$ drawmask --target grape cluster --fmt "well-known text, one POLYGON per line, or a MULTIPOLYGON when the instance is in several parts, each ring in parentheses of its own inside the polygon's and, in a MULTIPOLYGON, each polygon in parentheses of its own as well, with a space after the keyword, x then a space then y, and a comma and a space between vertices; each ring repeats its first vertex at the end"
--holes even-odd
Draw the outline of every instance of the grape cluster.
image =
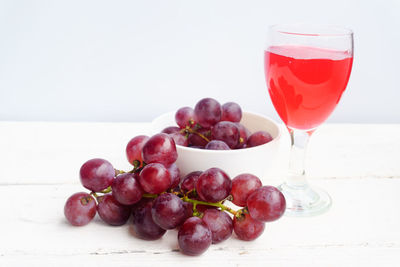
POLYGON ((210 98, 203 98, 196 104, 194 109, 190 107, 183 107, 177 110, 175 114, 175 120, 178 126, 169 126, 161 132, 168 134, 173 138, 177 145, 206 149, 217 150, 223 150, 238 149, 257 146, 270 142, 273 138, 268 132, 262 131, 258 131, 252 134, 249 131, 244 125, 240 123, 242 116, 242 108, 236 103, 232 102, 228 102, 222 105, 217 100, 210 98))
MULTIPOLYGON (((178 244, 183 253, 189 255, 200 255, 212 244, 216 244, 229 238, 234 232, 240 240, 253 240, 261 235, 267 222, 275 221, 283 215, 286 206, 285 197, 273 186, 263 186, 259 178, 250 174, 242 174, 232 179, 221 169, 213 168, 203 171, 194 171, 181 178, 179 169, 175 163, 178 157, 174 138, 166 133, 160 133, 150 137, 142 135, 132 138, 126 146, 126 155, 129 162, 133 165, 133 169, 129 171, 116 170, 107 160, 97 158, 89 160, 83 164, 80 170, 80 180, 83 186, 90 191, 77 193, 68 198, 64 207, 64 215, 72 225, 81 226, 88 224, 97 214, 105 223, 115 226, 123 225, 132 217, 129 229, 133 236, 146 240, 155 240, 161 238, 167 230, 178 229, 178 244), (227 200, 240 207, 237 211, 226 205, 227 200)), ((214 123, 222 117, 230 119, 239 119, 235 113, 217 113, 208 118, 205 125, 214 125, 213 130, 225 120, 214 123)), ((177 113, 179 118, 183 118, 178 125, 188 127, 181 122, 188 121, 191 125, 192 116, 187 116, 189 108, 185 111, 177 113)), ((217 103, 207 100, 202 105, 215 108, 217 103)), ((228 104, 226 110, 237 110, 235 105, 228 104)), ((219 145, 216 140, 207 143, 206 146, 219 145)), ((207 112, 205 108, 198 107, 203 112, 207 112)), ((232 144, 224 142, 225 145, 232 144)))

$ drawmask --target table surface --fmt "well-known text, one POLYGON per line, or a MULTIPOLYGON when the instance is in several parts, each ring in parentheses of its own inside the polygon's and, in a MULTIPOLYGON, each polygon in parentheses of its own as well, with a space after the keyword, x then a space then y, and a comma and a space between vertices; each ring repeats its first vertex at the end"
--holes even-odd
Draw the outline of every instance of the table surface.
MULTIPOLYGON (((145 241, 132 237, 128 232, 128 225, 117 227, 107 226, 97 217, 86 227, 72 227, 66 221, 63 214, 65 199, 75 192, 84 190, 79 184, 78 172, 82 163, 93 157, 107 158, 117 168, 130 169, 125 159, 124 148, 129 139, 138 134, 149 134, 150 123, 56 123, 34 122, 0 122, 0 266, 97 266, 110 263, 116 266, 184 265, 189 266, 330 266, 400 266, 400 125, 334 124, 327 124, 318 129, 311 139, 306 163, 310 182, 327 190, 333 198, 333 205, 329 212, 319 216, 306 218, 296 218, 284 217, 278 221, 267 224, 264 234, 254 242, 245 242, 233 237, 226 241, 212 246, 200 257, 183 256, 178 250, 176 231, 169 231, 162 239, 155 241, 145 241)), ((289 140, 286 132, 283 136, 278 162, 268 177, 264 177, 264 184, 278 185, 284 176, 289 140)))

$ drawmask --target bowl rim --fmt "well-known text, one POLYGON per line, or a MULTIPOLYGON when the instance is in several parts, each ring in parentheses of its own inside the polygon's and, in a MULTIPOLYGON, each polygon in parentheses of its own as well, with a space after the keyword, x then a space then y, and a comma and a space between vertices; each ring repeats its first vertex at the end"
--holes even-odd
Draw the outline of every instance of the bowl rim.
MULTIPOLYGON (((260 150, 268 146, 272 146, 276 143, 278 143, 282 133, 281 128, 279 124, 269 117, 256 112, 247 111, 243 111, 243 113, 247 113, 248 114, 257 116, 267 120, 273 125, 275 126, 277 130, 277 134, 275 138, 274 138, 269 142, 258 146, 247 148, 224 150, 199 149, 178 145, 176 143, 177 150, 178 148, 181 150, 190 152, 192 151, 198 153, 212 153, 227 154, 242 153, 245 151, 251 151, 260 150)), ((154 119, 151 122, 154 128, 155 123, 162 117, 166 116, 172 116, 177 112, 173 111, 170 111, 172 112, 167 112, 162 114, 154 119)))

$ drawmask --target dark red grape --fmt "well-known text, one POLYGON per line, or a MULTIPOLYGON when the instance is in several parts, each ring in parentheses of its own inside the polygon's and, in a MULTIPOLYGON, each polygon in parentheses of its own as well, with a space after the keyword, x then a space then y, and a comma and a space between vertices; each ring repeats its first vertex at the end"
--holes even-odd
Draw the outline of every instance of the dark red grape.
POLYGON ((208 226, 211 231, 212 235, 212 243, 215 244, 219 243, 227 239, 232 235, 233 227, 233 223, 231 218, 226 212, 214 209, 207 209, 206 211, 205 209, 202 219, 208 226))
POLYGON ((175 195, 171 193, 162 194, 156 198, 153 204, 152 211, 153 221, 157 224, 162 228, 167 230, 169 229, 173 229, 182 224, 186 218, 185 209, 183 202, 180 198, 175 195))
POLYGON ((182 180, 180 187, 183 192, 186 193, 195 189, 195 185, 199 177, 202 173, 202 171, 195 171, 186 175, 182 180))
POLYGON ((276 188, 272 186, 263 186, 250 194, 247 200, 247 205, 250 216, 255 219, 264 222, 270 222, 278 219, 284 214, 286 207, 286 201, 283 194, 276 188))
POLYGON ((142 239, 147 240, 155 240, 160 238, 164 235, 166 231, 159 226, 153 221, 152 214, 151 210, 152 210, 153 201, 148 199, 144 199, 133 206, 133 213, 132 211, 133 218, 132 222, 131 229, 134 235, 142 239))
POLYGON ((140 166, 144 165, 143 164, 142 151, 144 144, 148 141, 149 137, 144 135, 140 135, 131 139, 128 143, 126 147, 126 155, 129 163, 133 165, 133 162, 137 160, 142 164, 140 166))
POLYGON ((195 126, 196 122, 195 114, 193 108, 189 107, 183 107, 179 109, 178 110, 175 114, 175 120, 179 127, 182 128, 186 128, 186 126, 192 127, 195 126))
POLYGON ((160 163, 166 166, 168 166, 176 161, 178 154, 177 156, 176 146, 173 138, 168 135, 169 134, 160 133, 153 136, 147 141, 143 147, 142 153, 143 159, 146 163, 160 163))
POLYGON ((233 122, 225 121, 221 121, 214 125, 214 126, 211 131, 211 135, 213 140, 219 140, 223 141, 231 148, 235 148, 239 143, 240 133, 238 128, 233 122))
POLYGON ((196 105, 194 110, 198 123, 203 127, 208 128, 212 126, 221 120, 222 110, 220 103, 216 100, 211 98, 204 98, 199 101, 196 105))
POLYGON ((238 219, 235 215, 233 221, 233 228, 235 233, 239 239, 247 241, 251 241, 259 237, 263 232, 265 227, 265 223, 259 221, 254 219, 248 214, 242 214, 238 219))
POLYGON ((184 221, 188 218, 193 216, 193 204, 189 202, 183 202, 183 204, 185 211, 185 219, 184 221))
POLYGON ((229 146, 223 141, 217 140, 211 140, 205 147, 205 149, 212 150, 230 150, 229 146))
POLYGON ((88 194, 83 192, 79 192, 74 194, 68 198, 65 204, 64 209, 64 214, 66 218, 72 225, 77 226, 82 226, 87 224, 95 217, 96 213, 96 202, 92 196, 88 194))
POLYGON ((170 126, 165 128, 162 130, 162 133, 169 134, 173 133, 180 132, 181 129, 178 127, 174 126, 170 126))
POLYGON ((240 105, 234 102, 228 102, 222 105, 222 116, 221 121, 227 121, 236 122, 240 122, 240 121, 242 117, 242 111, 240 105))
POLYGON ((178 167, 175 163, 172 163, 167 169, 170 174, 171 178, 171 183, 170 188, 175 188, 179 185, 180 181, 180 171, 178 167))
POLYGON ((171 133, 167 135, 171 136, 174 140, 176 145, 184 146, 188 146, 189 142, 187 136, 186 138, 186 134, 178 132, 174 132, 176 133, 171 133))
POLYGON ((130 216, 131 210, 130 206, 123 205, 118 202, 111 194, 107 194, 102 196, 98 197, 98 202, 97 211, 101 219, 108 224, 115 226, 119 226, 126 223, 130 216))
POLYGON ((141 199, 144 192, 140 184, 137 180, 137 174, 127 173, 119 175, 114 180, 112 186, 112 194, 115 199, 120 203, 124 205, 131 205, 137 203, 141 199))
POLYGON ((184 223, 181 227, 178 233, 178 243, 180 248, 183 253, 189 255, 194 256, 199 255, 206 251, 212 242, 212 235, 210 230, 205 222, 201 219, 197 217, 189 217, 184 223))
MULTIPOLYGON (((136 212, 138 211, 145 206, 146 206, 147 203, 151 202, 150 209, 151 212, 152 205, 154 201, 154 198, 147 197, 143 197, 140 201, 132 205, 131 206, 131 213, 133 216, 134 217, 136 212)), ((151 216, 151 213, 150 214, 151 216)))
POLYGON ((115 175, 115 171, 112 165, 107 161, 103 159, 95 158, 88 161, 84 163, 80 169, 80 179, 83 186, 88 189, 92 191, 98 192, 103 190, 110 186, 114 179, 115 175))
POLYGON ((247 140, 248 138, 251 134, 250 131, 242 124, 237 122, 234 124, 238 127, 240 135, 239 142, 239 143, 236 148, 240 149, 241 148, 245 148, 247 144, 247 140))
MULTIPOLYGON (((189 133, 188 140, 189 144, 191 147, 196 146, 200 147, 204 147, 207 145, 208 141, 198 135, 194 133, 190 134, 189 133)), ((196 131, 199 133, 206 137, 206 138, 210 140, 211 138, 211 129, 201 128, 196 131)))
POLYGON ((272 136, 267 132, 263 131, 259 131, 250 135, 247 140, 247 147, 252 147, 264 144, 269 142, 273 140, 272 136))
POLYGON ((259 178, 251 174, 241 174, 232 179, 232 187, 231 194, 233 198, 233 203, 238 206, 245 207, 247 203, 246 202, 249 195, 262 186, 262 184, 259 178))
POLYGON ((145 192, 153 194, 159 194, 163 192, 169 188, 171 184, 171 176, 167 169, 162 164, 158 163, 150 163, 144 167, 141 171, 139 175, 139 182, 145 192))
POLYGON ((208 202, 218 202, 226 198, 230 194, 232 183, 230 178, 225 172, 218 168, 210 168, 202 173, 198 179, 196 185, 196 191, 201 199, 208 202))

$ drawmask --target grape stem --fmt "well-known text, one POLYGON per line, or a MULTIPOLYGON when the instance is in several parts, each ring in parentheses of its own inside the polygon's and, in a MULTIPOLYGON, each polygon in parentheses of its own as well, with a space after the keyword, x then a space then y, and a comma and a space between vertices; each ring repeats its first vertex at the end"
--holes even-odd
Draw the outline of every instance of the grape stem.
POLYGON ((95 193, 97 192, 91 191, 90 194, 91 195, 94 197, 97 204, 99 203, 99 198, 98 200, 99 196, 95 193))
POLYGON ((239 144, 245 143, 244 142, 244 140, 241 136, 239 139, 239 144))
POLYGON ((106 194, 111 192, 112 191, 112 187, 110 185, 109 187, 99 192, 100 193, 106 194))
POLYGON ((156 194, 143 193, 145 194, 141 195, 146 198, 156 198, 159 196, 156 194))
POLYGON ((187 127, 181 131, 182 133, 186 132, 187 133, 195 134, 197 135, 206 141, 207 143, 211 141, 204 135, 189 127, 190 126, 185 126, 187 127))
POLYGON ((120 174, 126 173, 126 172, 122 170, 114 169, 115 171, 115 176, 119 175, 120 174))
MULTIPOLYGON (((198 216, 200 215, 196 208, 197 205, 204 205, 217 207, 221 209, 222 211, 226 211, 234 215, 234 216, 238 216, 241 214, 241 210, 237 211, 233 210, 222 203, 226 200, 225 199, 221 201, 216 203, 203 201, 192 199, 186 195, 182 197, 181 196, 182 201, 188 202, 193 204, 193 211, 194 211, 193 215, 198 216)), ((141 196, 147 198, 156 198, 160 195, 156 194, 153 194, 145 193, 141 196)), ((112 192, 112 188, 110 185, 109 187, 97 193, 99 193, 106 194, 112 192)), ((96 198, 96 201, 99 197, 96 192, 92 191, 90 194, 96 198)), ((194 191, 194 190, 190 191, 188 192, 190 193, 194 191)), ((229 196, 227 199, 229 200, 229 196)))
POLYGON ((194 206, 199 204, 204 205, 212 206, 217 207, 219 207, 222 211, 226 211, 236 216, 237 213, 238 212, 222 204, 222 200, 221 202, 217 202, 215 203, 202 201, 188 198, 189 197, 185 196, 181 198, 181 199, 186 202, 192 203, 194 206))

